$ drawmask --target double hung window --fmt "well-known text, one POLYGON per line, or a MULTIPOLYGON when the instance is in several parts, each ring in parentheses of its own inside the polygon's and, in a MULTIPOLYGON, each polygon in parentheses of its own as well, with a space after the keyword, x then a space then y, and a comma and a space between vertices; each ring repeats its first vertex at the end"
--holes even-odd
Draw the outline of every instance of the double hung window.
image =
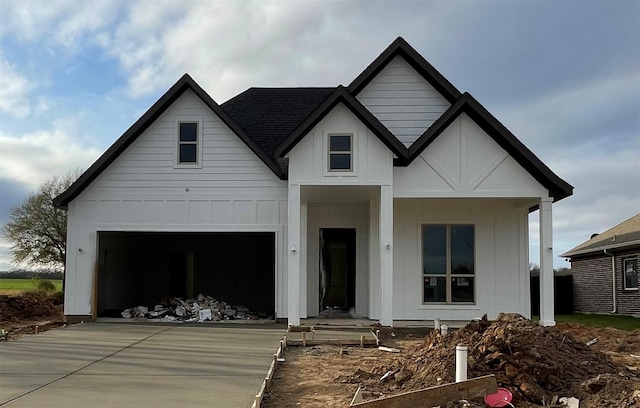
POLYGON ((353 169, 352 157, 353 147, 352 135, 348 134, 342 135, 329 135, 328 170, 334 172, 345 172, 352 171, 353 169))
POLYGON ((177 155, 178 153, 177 162, 179 164, 188 164, 195 165, 199 164, 199 151, 200 147, 199 142, 199 122, 179 122, 178 129, 178 148, 177 155))

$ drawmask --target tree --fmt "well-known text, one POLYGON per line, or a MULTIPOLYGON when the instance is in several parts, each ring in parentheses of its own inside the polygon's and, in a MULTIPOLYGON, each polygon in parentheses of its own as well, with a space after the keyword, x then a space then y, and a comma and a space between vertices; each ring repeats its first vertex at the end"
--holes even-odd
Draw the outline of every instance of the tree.
POLYGON ((3 229, 3 236, 12 243, 13 261, 18 264, 24 262, 31 265, 61 267, 64 271, 66 251, 67 212, 53 206, 53 199, 64 191, 76 180, 81 172, 77 171, 63 176, 54 177, 45 181, 36 192, 30 195, 22 204, 12 207, 10 211, 10 221, 3 229))

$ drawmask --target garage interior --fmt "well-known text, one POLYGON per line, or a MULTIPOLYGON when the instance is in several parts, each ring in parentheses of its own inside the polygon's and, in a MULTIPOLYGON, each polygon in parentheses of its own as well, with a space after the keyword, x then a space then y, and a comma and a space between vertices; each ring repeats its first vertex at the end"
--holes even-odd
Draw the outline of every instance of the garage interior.
POLYGON ((253 312, 264 313, 274 316, 275 302, 275 232, 218 232, 196 233, 154 232, 120 232, 104 231, 98 233, 97 297, 96 312, 98 317, 117 317, 122 310, 137 306, 148 306, 151 310, 166 297, 192 298, 201 293, 232 305, 241 304, 253 312))

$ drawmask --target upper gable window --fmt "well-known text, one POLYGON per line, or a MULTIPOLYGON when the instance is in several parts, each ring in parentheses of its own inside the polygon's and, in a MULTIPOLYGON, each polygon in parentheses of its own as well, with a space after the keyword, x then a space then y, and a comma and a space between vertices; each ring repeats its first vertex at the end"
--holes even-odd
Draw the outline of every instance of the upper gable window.
POLYGON ((328 167, 329 171, 338 172, 348 172, 353 170, 353 141, 352 135, 348 134, 340 135, 329 135, 329 152, 328 156, 329 160, 328 167))
POLYGON ((191 167, 200 167, 202 159, 202 122, 199 120, 178 120, 176 128, 176 165, 180 167, 186 166, 191 167))

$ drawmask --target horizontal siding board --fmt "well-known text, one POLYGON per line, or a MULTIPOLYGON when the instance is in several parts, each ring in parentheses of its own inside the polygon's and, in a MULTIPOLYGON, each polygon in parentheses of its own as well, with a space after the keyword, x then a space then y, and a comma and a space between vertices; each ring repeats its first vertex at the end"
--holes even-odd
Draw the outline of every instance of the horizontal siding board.
POLYGON ((419 74, 400 56, 396 56, 357 96, 358 100, 368 109, 406 146, 410 146, 427 128, 433 124, 450 105, 448 101, 426 80, 419 74))
POLYGON ((445 111, 449 106, 448 104, 444 104, 439 98, 431 97, 414 97, 410 98, 392 97, 387 98, 377 97, 373 97, 369 98, 357 98, 365 107, 374 106, 433 106, 444 107, 445 111))
MULTIPOLYGON (((255 194, 279 195, 286 197, 287 183, 281 180, 191 91, 187 91, 177 100, 104 171, 98 177, 83 193, 85 199, 89 197, 128 197, 134 200, 144 194, 158 194, 162 196, 185 195, 185 189, 189 189, 190 193, 207 194, 242 194, 248 192, 255 194), (201 136, 202 165, 198 168, 192 168, 176 166, 177 124, 181 120, 197 120, 202 123, 201 136)), ((200 210, 197 219, 205 219, 204 212, 200 210)))

